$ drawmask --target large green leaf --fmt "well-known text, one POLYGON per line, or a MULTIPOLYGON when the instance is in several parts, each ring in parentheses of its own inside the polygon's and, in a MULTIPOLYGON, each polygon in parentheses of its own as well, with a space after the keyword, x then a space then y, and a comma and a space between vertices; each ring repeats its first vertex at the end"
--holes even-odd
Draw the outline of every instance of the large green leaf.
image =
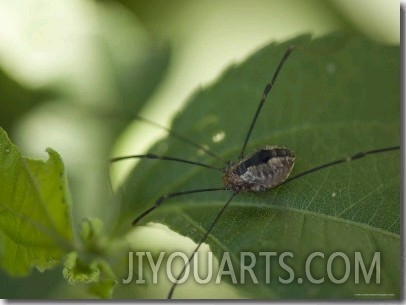
POLYGON ((0 128, 0 225, 1 257, 0 264, 6 271, 13 275, 27 275, 33 266, 41 270, 53 267, 60 263, 60 257, 73 248, 72 241, 73 234, 70 220, 70 209, 66 183, 65 171, 60 156, 54 151, 48 148, 49 159, 45 162, 22 157, 15 146, 11 143, 4 131, 0 128))
MULTIPOLYGON (((185 108, 174 120, 172 128, 200 144, 208 147, 226 160, 234 160, 240 152, 243 140, 265 85, 270 78, 284 52, 293 43, 296 47, 284 67, 261 113, 247 148, 247 153, 264 145, 276 144, 288 147, 296 152, 296 164, 292 174, 299 173, 315 166, 362 151, 400 145, 399 78, 399 47, 381 45, 361 37, 337 34, 318 39, 302 36, 288 42, 265 47, 240 64, 230 68, 214 84, 195 93, 185 108)), ((290 275, 279 266, 276 258, 271 265, 271 284, 264 283, 265 261, 258 259, 255 270, 260 282, 236 286, 242 295, 254 298, 399 298, 400 284, 400 243, 400 163, 399 150, 371 156, 319 171, 263 193, 240 194, 233 201, 207 241, 219 259, 223 251, 229 251, 237 270, 241 250, 257 254, 261 251, 293 253, 294 259, 286 259, 287 264, 295 270, 295 280, 290 284, 279 284, 278 275, 285 279, 290 275), (370 283, 354 284, 354 252, 360 252, 368 269, 375 252, 380 252, 380 284, 376 284, 375 273, 370 283), (342 284, 334 284, 326 275, 328 257, 338 251, 347 254, 351 264, 349 280, 342 284), (314 259, 314 278, 325 277, 323 284, 312 284, 304 275, 306 257, 315 251, 323 252, 326 257, 314 259), (297 277, 304 278, 303 284, 298 283, 297 277)), ((183 190, 222 186, 220 173, 202 168, 157 160, 145 160, 136 167, 122 191, 123 197, 120 223, 129 228, 132 219, 151 205, 161 194, 183 190)), ((230 191, 223 191, 177 197, 169 200, 143 220, 143 223, 160 222, 198 242, 230 195, 230 191)), ((220 162, 176 139, 168 138, 153 147, 152 152, 204 162, 223 167, 220 162)), ((333 267, 333 273, 339 280, 343 275, 342 260, 338 258, 333 267)))

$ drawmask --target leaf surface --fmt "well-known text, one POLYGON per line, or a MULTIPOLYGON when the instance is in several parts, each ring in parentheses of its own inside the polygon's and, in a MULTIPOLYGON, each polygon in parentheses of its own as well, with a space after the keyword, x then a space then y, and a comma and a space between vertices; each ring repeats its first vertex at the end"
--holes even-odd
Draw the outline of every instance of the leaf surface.
POLYGON ((72 248, 72 229, 70 219, 70 204, 67 195, 67 187, 64 167, 59 155, 53 149, 48 149, 49 159, 45 162, 22 157, 15 146, 11 143, 4 131, 0 128, 0 225, 1 247, 1 266, 12 275, 27 275, 32 266, 42 270, 56 266, 59 262, 62 255, 72 248))
MULTIPOLYGON (((399 78, 399 47, 381 45, 361 37, 336 34, 318 39, 302 36, 281 44, 272 44, 260 50, 241 63, 230 68, 213 84, 196 92, 183 110, 174 120, 172 129, 217 153, 223 160, 236 160, 266 83, 270 80, 279 61, 290 44, 296 46, 281 72, 258 119, 247 148, 248 153, 264 145, 279 145, 295 150, 296 164, 292 174, 297 174, 319 165, 363 151, 400 145, 399 78)), ((207 241, 219 259, 224 251, 229 252, 236 266, 240 263, 240 251, 248 251, 257 255, 258 260, 254 270, 260 284, 247 283, 237 286, 242 295, 254 298, 382 298, 378 296, 356 296, 365 293, 383 294, 385 298, 399 298, 400 234, 400 164, 399 150, 367 157, 324 169, 263 193, 239 194, 233 201, 207 241), (375 272, 370 283, 355 283, 355 252, 360 252, 368 269, 375 252, 380 252, 380 284, 376 283, 375 272), (344 284, 336 284, 327 275, 328 258, 337 251, 345 253, 350 261, 350 277, 344 284), (326 278, 322 284, 312 284, 305 273, 305 263, 308 256, 315 251, 324 253, 325 257, 314 259, 314 278, 326 278), (286 258, 286 262, 295 272, 294 281, 288 285, 279 282, 278 275, 285 279, 290 275, 278 264, 278 257, 284 252, 293 252, 294 258, 286 258), (271 261, 271 283, 265 282, 265 271, 269 269, 264 260, 259 259, 258 252, 275 252, 279 255, 271 261), (298 283, 298 277, 303 278, 303 283, 298 283)), ((222 186, 221 173, 202 168, 162 160, 143 160, 135 169, 123 189, 123 200, 120 223, 129 228, 132 219, 151 206, 158 197, 166 193, 193 189, 222 186)), ((153 221, 166 224, 173 230, 199 241, 231 193, 228 190, 177 197, 169 200, 143 220, 143 224, 153 221)), ((203 162, 222 168, 225 164, 169 136, 153 148, 151 152, 203 162)), ((332 267, 332 273, 339 279, 345 275, 344 261, 338 257, 332 267)))

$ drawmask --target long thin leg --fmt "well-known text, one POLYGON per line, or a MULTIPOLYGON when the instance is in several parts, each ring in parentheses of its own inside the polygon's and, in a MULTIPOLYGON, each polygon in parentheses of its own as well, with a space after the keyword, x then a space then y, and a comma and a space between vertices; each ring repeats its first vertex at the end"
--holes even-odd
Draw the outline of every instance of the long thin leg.
POLYGON ((189 144, 194 147, 203 151, 209 155, 223 162, 225 162, 225 160, 218 155, 211 151, 205 147, 196 143, 180 134, 177 132, 146 118, 140 116, 136 116, 135 119, 141 121, 145 122, 168 132, 168 134, 174 138, 175 138, 189 144))
POLYGON ((223 172, 224 171, 220 168, 215 167, 210 165, 198 162, 192 161, 191 161, 184 159, 167 156, 151 154, 144 154, 142 155, 131 155, 116 157, 110 159, 110 162, 116 162, 129 159, 141 158, 150 159, 156 159, 174 161, 182 163, 190 164, 212 169, 223 172))
POLYGON ((322 169, 327 168, 331 166, 360 159, 365 157, 369 155, 398 150, 400 149, 400 146, 393 146, 395 147, 390 147, 372 150, 364 152, 360 152, 350 156, 334 161, 324 164, 315 167, 298 174, 295 175, 289 178, 280 184, 281 185, 287 183, 296 179, 322 169))
POLYGON ((264 104, 266 99, 274 84, 281 70, 284 63, 293 50, 294 46, 290 46, 287 50, 282 58, 279 63, 270 83, 267 84, 264 91, 261 99, 254 116, 243 144, 241 152, 239 156, 240 159, 244 156, 245 150, 251 134, 256 122, 260 112, 264 104))
POLYGON ((206 240, 209 235, 221 217, 225 210, 231 202, 233 199, 238 193, 239 192, 234 192, 229 198, 225 204, 218 213, 209 228, 206 232, 202 239, 199 242, 197 246, 189 258, 187 264, 185 264, 185 265, 180 273, 176 279, 176 281, 172 286, 168 294, 167 298, 171 300, 174 291, 180 278, 182 277, 185 271, 187 266, 191 264, 190 263, 201 246, 206 240))
POLYGON ((217 191, 223 190, 227 190, 227 189, 223 187, 221 188, 213 188, 199 189, 183 191, 168 193, 160 197, 155 201, 154 205, 146 210, 136 218, 133 220, 132 224, 133 226, 137 224, 137 223, 151 212, 161 205, 167 199, 183 195, 202 192, 217 191))

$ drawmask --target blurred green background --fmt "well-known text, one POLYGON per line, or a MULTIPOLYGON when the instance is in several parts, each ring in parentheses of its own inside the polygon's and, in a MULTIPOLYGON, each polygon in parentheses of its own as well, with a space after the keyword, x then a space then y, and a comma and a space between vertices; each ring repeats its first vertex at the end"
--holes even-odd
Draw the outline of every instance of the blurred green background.
MULTIPOLYGON (((358 32, 386 44, 399 44, 400 22, 399 1, 326 0, 261 0, 147 1, 24 0, 0 0, 0 124, 25 155, 38 158, 46 158, 45 147, 52 147, 61 154, 67 168, 74 206, 73 220, 88 216, 98 217, 110 224, 116 212, 109 196, 108 158, 113 154, 142 153, 159 137, 165 135, 162 130, 132 121, 137 113, 169 127, 172 118, 185 100, 196 88, 213 82, 223 69, 235 62, 239 62, 259 48, 273 41, 283 41, 304 33, 310 33, 319 36, 342 29, 358 32)), ((66 297, 60 284, 64 282, 60 269, 42 274, 35 271, 29 278, 13 279, 0 270, 0 298, 27 298, 66 297)), ((119 184, 128 168, 127 163, 113 172, 113 184, 119 184)))

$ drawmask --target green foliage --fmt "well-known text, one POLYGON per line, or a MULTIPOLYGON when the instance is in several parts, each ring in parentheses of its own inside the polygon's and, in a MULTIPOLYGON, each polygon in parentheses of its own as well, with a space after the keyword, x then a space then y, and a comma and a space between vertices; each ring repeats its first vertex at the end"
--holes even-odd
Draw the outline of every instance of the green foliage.
MULTIPOLYGON (((293 175, 314 167, 362 151, 399 145, 399 48, 379 45, 364 38, 342 35, 334 35, 312 41, 307 35, 281 44, 273 44, 262 49, 242 63, 228 69, 216 83, 195 93, 183 111, 175 119, 172 128, 198 143, 206 146, 226 160, 234 160, 240 152, 242 143, 265 84, 270 78, 284 52, 292 43, 296 47, 283 69, 258 120, 248 146, 247 153, 264 145, 276 144, 288 147, 296 152, 296 163, 293 175), (224 135, 224 141, 215 141, 218 134, 224 135)), ((291 252, 296 256, 290 264, 298 276, 303 276, 305 258, 314 251, 325 252, 324 269, 329 255, 336 251, 345 252, 353 263, 355 251, 360 251, 364 258, 379 250, 385 267, 380 285, 354 284, 354 272, 345 284, 336 285, 326 280, 324 284, 314 285, 305 280, 303 284, 283 285, 276 280, 281 272, 286 279, 286 271, 273 267, 271 286, 266 284, 263 276, 259 285, 247 284, 238 288, 240 292, 256 298, 354 298, 354 293, 394 293, 394 297, 399 297, 400 169, 399 151, 371 156, 316 172, 270 191, 258 194, 241 194, 233 201, 207 242, 219 258, 224 251, 230 252, 235 266, 239 266, 239 252, 246 251, 257 253, 262 251, 291 252)), ((124 196, 121 220, 128 227, 132 219, 151 205, 162 194, 176 191, 221 186, 221 175, 214 171, 171 162, 145 160, 133 172, 123 190, 124 196)), ((144 224, 152 221, 166 224, 175 231, 198 242, 230 194, 225 191, 176 197, 169 200, 145 219, 144 224)), ((152 152, 206 162, 221 167, 225 165, 171 137, 156 145, 152 152)), ((255 274, 264 274, 265 262, 257 262, 255 274)))
POLYGON ((108 263, 100 259, 93 259, 90 263, 82 261, 78 256, 76 252, 73 252, 68 255, 64 264, 63 275, 70 284, 89 284, 88 288, 89 292, 102 298, 111 298, 116 281, 116 278, 108 263))
POLYGON ((70 219, 70 204, 67 189, 64 167, 59 155, 53 149, 48 149, 49 159, 45 162, 22 157, 15 146, 11 143, 4 131, 0 129, 0 222, 2 246, 1 265, 8 272, 13 275, 27 275, 32 267, 44 270, 59 264, 62 255, 72 248, 72 231, 70 219))
MULTIPOLYGON (((284 43, 266 46, 238 65, 231 67, 213 84, 196 92, 173 122, 172 129, 215 152, 224 160, 234 160, 240 152, 243 140, 264 87, 286 49, 293 43, 296 47, 284 67, 262 111, 247 148, 248 152, 264 145, 276 144, 288 147, 296 152, 296 163, 293 174, 362 151, 399 145, 399 47, 383 46, 361 37, 336 34, 318 39, 302 36, 284 43)), ((258 260, 254 270, 260 284, 246 283, 232 286, 243 297, 288 299, 309 298, 354 298, 357 293, 394 294, 388 298, 399 298, 400 284, 400 163, 398 151, 391 151, 321 170, 264 193, 239 194, 233 201, 209 237, 207 242, 219 260, 223 252, 230 252, 234 269, 240 274, 240 252, 292 252, 294 257, 285 261, 295 272, 295 280, 289 285, 280 284, 278 277, 285 279, 289 276, 275 260, 271 261, 271 284, 265 282, 267 266, 264 260, 258 260), (355 252, 360 252, 368 268, 375 251, 381 253, 381 283, 355 283, 355 252), (326 273, 326 261, 335 252, 343 252, 350 258, 351 270, 349 280, 339 285, 331 282, 326 273), (312 284, 305 276, 304 267, 308 256, 315 251, 324 253, 324 258, 316 258, 312 265, 312 275, 317 279, 325 277, 323 284, 312 284)), ((0 135, 0 209, 1 267, 12 275, 27 275, 32 267, 44 270, 63 264, 63 277, 74 287, 85 286, 94 297, 110 298, 124 272, 128 249, 157 252, 165 247, 154 239, 128 241, 128 236, 136 236, 130 222, 162 194, 191 189, 222 186, 220 173, 203 168, 158 160, 142 160, 119 191, 120 211, 113 221, 116 225, 113 234, 105 228, 112 225, 97 218, 71 219, 71 208, 81 203, 71 202, 62 161, 55 151, 48 149, 49 158, 46 162, 23 158, 2 129, 0 135), (77 242, 73 231, 79 232, 77 242)), ((230 195, 227 191, 176 197, 169 200, 143 220, 144 224, 152 221, 164 224, 173 230, 198 242, 230 195)), ((226 165, 170 136, 154 146, 152 152, 211 164, 220 168, 226 165)), ((150 95, 164 69, 156 68, 158 76, 150 75, 151 83, 141 103, 150 95)), ((216 291, 203 289, 193 296, 198 298, 217 297, 222 286, 216 291)), ((336 261, 331 268, 338 279, 343 276, 343 265, 336 261)), ((160 290, 162 294, 152 294, 155 298, 167 295, 166 288, 143 285, 155 291, 160 290)), ((125 101, 117 111, 125 115, 131 104, 125 101)), ((175 296, 182 296, 182 284, 175 290, 175 296)), ((140 288, 131 286, 138 294, 140 288)), ((230 277, 222 278, 230 284, 230 277)))

